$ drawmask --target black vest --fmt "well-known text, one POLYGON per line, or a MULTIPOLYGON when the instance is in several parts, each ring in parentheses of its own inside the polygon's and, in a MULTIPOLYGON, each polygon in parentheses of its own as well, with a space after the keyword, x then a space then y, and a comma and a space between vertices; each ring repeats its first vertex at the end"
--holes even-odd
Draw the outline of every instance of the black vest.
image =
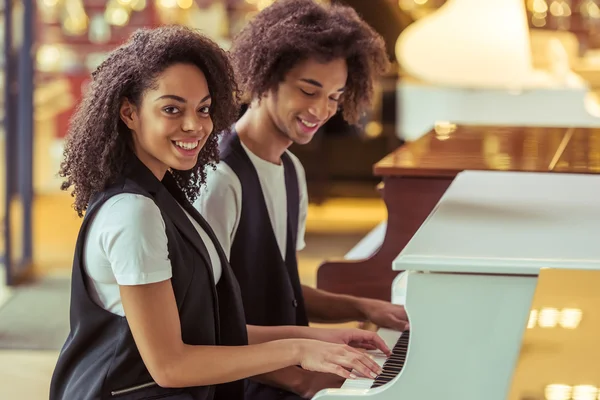
MULTIPOLYGON (((161 183, 135 156, 131 156, 124 179, 94 197, 91 201, 82 224, 76 246, 72 275, 70 318, 71 330, 59 357, 51 382, 50 400, 63 400, 112 399, 127 400, 155 398, 195 400, 200 399, 238 400, 243 398, 243 381, 214 386, 194 387, 182 389, 162 388, 154 383, 139 354, 126 319, 101 308, 89 297, 83 268, 83 255, 84 243, 90 222, 101 205, 112 196, 122 193, 133 193, 143 195, 153 200, 159 208, 165 223, 169 255, 172 267, 172 283, 180 318, 183 342, 190 345, 247 345, 247 335, 239 287, 215 235, 206 222, 190 204, 168 172, 161 183), (215 245, 220 257, 223 271, 219 282, 215 287, 212 267, 207 250, 198 233, 179 205, 180 203, 207 233, 215 245)), ((198 365, 199 370, 210 368, 210 365, 198 365)))
POLYGON ((282 154, 284 169, 287 200, 287 221, 286 258, 282 259, 275 235, 271 224, 257 172, 241 144, 237 133, 227 133, 221 144, 221 158, 234 172, 240 180, 242 191, 242 203, 240 219, 231 247, 230 256, 230 263, 240 285, 247 323, 251 325, 273 326, 284 325, 308 325, 296 260, 296 245, 299 211, 299 185, 293 162, 287 153, 282 154))
MULTIPOLYGON (((221 158, 234 172, 241 182, 242 194, 242 203, 240 219, 230 251, 230 263, 240 285, 247 324, 253 325, 268 326, 295 325, 308 326, 308 321, 298 271, 296 256, 296 242, 298 230, 299 206, 299 186, 296 171, 293 162, 286 152, 282 156, 285 179, 287 203, 287 222, 286 257, 283 261, 270 219, 257 172, 240 142, 238 135, 234 131, 226 133, 221 143, 221 158)), ((300 399, 290 393, 248 380, 246 391, 246 400, 300 399)))

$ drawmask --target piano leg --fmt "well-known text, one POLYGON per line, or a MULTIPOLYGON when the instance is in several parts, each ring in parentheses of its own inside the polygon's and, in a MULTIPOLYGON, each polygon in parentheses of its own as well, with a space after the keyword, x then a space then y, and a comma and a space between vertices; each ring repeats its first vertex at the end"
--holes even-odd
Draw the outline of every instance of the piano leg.
POLYGON ((414 234, 429 215, 452 181, 455 177, 441 177, 437 178, 423 177, 385 176, 383 180, 382 194, 388 213, 388 218, 386 232, 382 244, 377 251, 364 260, 356 261, 342 260, 326 261, 319 266, 317 273, 317 288, 331 292, 385 300, 390 302, 392 281, 398 275, 399 271, 393 271, 391 267, 392 262, 411 239, 414 234))

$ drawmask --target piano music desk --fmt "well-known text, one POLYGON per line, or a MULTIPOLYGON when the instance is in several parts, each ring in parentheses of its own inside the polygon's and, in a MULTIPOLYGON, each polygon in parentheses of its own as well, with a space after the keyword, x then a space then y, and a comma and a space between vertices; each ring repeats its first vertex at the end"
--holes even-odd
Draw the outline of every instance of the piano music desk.
POLYGON ((423 137, 399 148, 374 165, 374 174, 381 178, 380 190, 388 212, 388 219, 376 228, 364 243, 360 243, 347 260, 328 260, 321 264, 317 272, 317 287, 328 291, 386 300, 390 300, 392 280, 399 274, 391 268, 392 261, 402 250, 427 218, 458 173, 467 170, 537 172, 600 173, 600 129, 582 128, 492 126, 457 126, 440 124, 423 137))

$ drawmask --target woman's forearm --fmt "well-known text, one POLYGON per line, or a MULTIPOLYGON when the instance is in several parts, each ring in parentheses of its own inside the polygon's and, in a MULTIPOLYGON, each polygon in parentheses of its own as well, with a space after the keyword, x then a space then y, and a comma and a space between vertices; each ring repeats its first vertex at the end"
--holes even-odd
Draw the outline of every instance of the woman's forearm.
POLYGON ((295 365, 300 365, 307 370, 335 373, 345 378, 349 378, 350 370, 355 369, 366 375, 371 371, 377 372, 379 367, 363 353, 344 345, 328 343, 324 341, 297 339, 273 340, 278 335, 286 337, 292 336, 301 337, 311 329, 295 327, 278 330, 274 328, 251 329, 250 343, 256 343, 270 336, 271 341, 247 346, 197 346, 183 343, 175 299, 170 281, 164 281, 155 284, 120 287, 121 296, 129 325, 137 347, 146 367, 157 384, 164 387, 187 387, 211 385, 234 381, 263 374, 295 365))
POLYGON ((276 340, 297 338, 298 339, 315 339, 318 337, 315 334, 318 328, 311 328, 303 326, 263 326, 247 325, 247 328, 249 344, 258 344, 276 340))
POLYGON ((246 346, 198 346, 184 345, 181 350, 175 353, 172 359, 160 372, 156 371, 153 375, 159 385, 165 387, 185 387, 211 385, 228 382, 266 373, 291 366, 299 363, 299 350, 294 340, 279 340, 261 344, 246 346))

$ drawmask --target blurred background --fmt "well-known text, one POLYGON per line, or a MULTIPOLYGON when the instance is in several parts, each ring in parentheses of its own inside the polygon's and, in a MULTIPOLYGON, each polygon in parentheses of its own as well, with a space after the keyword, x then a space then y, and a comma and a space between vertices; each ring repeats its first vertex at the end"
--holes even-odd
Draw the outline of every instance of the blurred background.
MULTIPOLYGON (((596 92, 600 84, 600 0, 320 0, 324 3, 337 2, 351 6, 384 37, 393 69, 377 82, 375 103, 358 128, 349 126, 335 116, 307 146, 291 148, 306 168, 310 200, 306 248, 300 259, 301 278, 305 284, 317 285, 317 269, 324 260, 348 257, 367 260, 381 245, 393 199, 384 199, 378 185, 390 175, 426 175, 436 171, 467 169, 527 169, 543 160, 542 170, 560 168, 595 174, 600 170, 600 106, 596 92), (386 157, 396 170, 373 167, 386 157), (477 158, 477 166, 455 166, 477 158)), ((61 191, 58 170, 69 119, 87 85, 92 70, 136 29, 174 23, 199 28, 226 49, 237 32, 272 0, 5 0, 0 3, 0 40, 2 47, 0 70, 0 257, 0 399, 46 399, 50 374, 68 328, 69 277, 74 245, 81 220, 75 215, 69 194, 61 191)), ((410 212, 412 205, 396 202, 403 212, 410 212)))

